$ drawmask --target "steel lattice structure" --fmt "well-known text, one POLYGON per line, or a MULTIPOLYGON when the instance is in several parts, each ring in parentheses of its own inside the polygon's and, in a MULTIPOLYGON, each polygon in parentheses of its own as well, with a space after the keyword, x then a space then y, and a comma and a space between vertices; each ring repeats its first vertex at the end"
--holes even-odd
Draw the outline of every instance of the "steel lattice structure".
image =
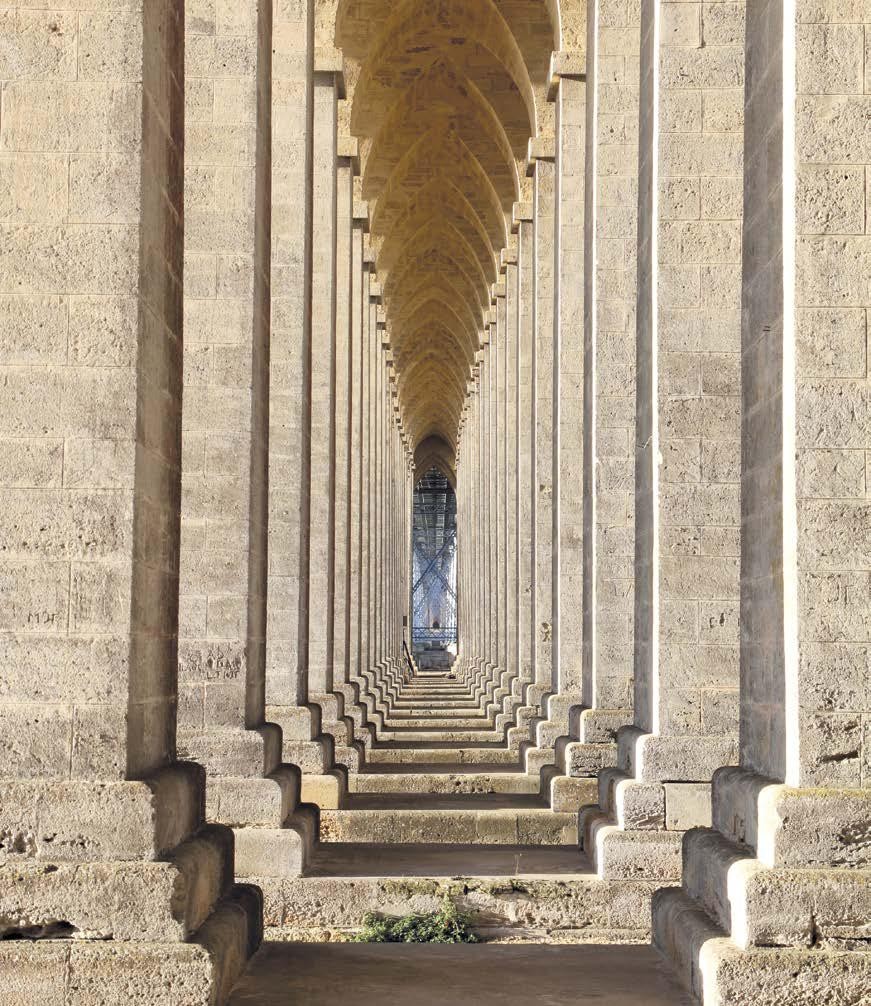
POLYGON ((418 483, 414 492, 413 517, 412 620, 412 642, 417 645, 434 642, 449 645, 457 641, 456 548, 456 496, 446 477, 434 467, 418 483))

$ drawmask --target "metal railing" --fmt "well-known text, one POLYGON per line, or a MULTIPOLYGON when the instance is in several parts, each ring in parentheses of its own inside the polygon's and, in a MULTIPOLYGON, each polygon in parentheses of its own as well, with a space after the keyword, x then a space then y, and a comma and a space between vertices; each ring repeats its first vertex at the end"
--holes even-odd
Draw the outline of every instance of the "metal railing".
POLYGON ((449 626, 436 629, 432 628, 416 627, 412 628, 412 640, 413 644, 428 643, 436 643, 444 645, 448 645, 457 641, 457 626, 449 626))

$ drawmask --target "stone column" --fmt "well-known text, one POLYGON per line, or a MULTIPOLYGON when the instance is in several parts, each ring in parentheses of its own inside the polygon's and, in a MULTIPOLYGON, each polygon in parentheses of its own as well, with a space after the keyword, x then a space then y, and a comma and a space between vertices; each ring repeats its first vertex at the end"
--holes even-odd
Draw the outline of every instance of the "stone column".
POLYGON ((386 372, 382 348, 383 331, 380 318, 376 326, 375 343, 375 391, 373 421, 374 453, 373 492, 373 599, 371 615, 373 648, 372 664, 380 682, 384 683, 382 623, 384 542, 383 537, 385 463, 384 452, 384 421, 386 372))
POLYGON ((179 653, 179 755, 204 764, 209 778, 206 815, 237 830, 237 875, 252 876, 266 869, 298 874, 304 862, 305 842, 292 817, 299 795, 296 775, 288 766, 278 771, 282 756, 281 727, 265 723, 270 314, 269 198, 271 163, 271 19, 253 2, 237 6, 233 17, 189 18, 186 34, 187 121, 185 151, 185 339, 179 653), (239 51, 238 66, 216 65, 217 52, 239 51), (275 834, 287 824, 288 834, 275 834))
POLYGON ((465 679, 470 673, 473 662, 477 655, 477 647, 474 602, 474 540, 472 530, 472 505, 471 501, 473 434, 473 400, 470 380, 467 384, 468 391, 461 423, 458 457, 457 477, 460 494, 459 501, 460 527, 458 541, 458 552, 461 561, 462 577, 460 600, 462 608, 462 616, 460 628, 460 659, 458 670, 462 672, 465 679))
POLYGON ((495 300, 495 338, 496 350, 494 375, 497 392, 495 407, 495 500, 496 506, 491 518, 496 522, 497 538, 497 663, 506 679, 511 670, 507 662, 507 612, 506 608, 507 588, 507 557, 506 538, 507 530, 506 451, 507 383, 506 360, 506 304, 504 279, 500 278, 494 288, 495 300))
POLYGON ((355 203, 353 209, 353 227, 351 235, 351 275, 349 373, 347 394, 349 415, 348 521, 348 586, 347 619, 348 648, 346 684, 340 686, 345 698, 345 709, 353 717, 355 740, 364 743, 371 741, 359 688, 360 672, 360 601, 362 558, 361 541, 362 433, 361 429, 363 374, 363 300, 364 278, 363 245, 364 232, 368 227, 368 212, 363 204, 355 203))
MULTIPOLYGON (((310 388, 308 494, 305 510, 308 559, 307 677, 309 702, 319 708, 321 731, 336 763, 356 770, 360 755, 353 747, 338 696, 333 690, 336 512, 336 431, 337 209, 337 100, 344 95, 340 57, 318 52, 315 57, 312 124, 312 203, 310 339, 310 388)), ((302 799, 326 808, 338 806, 344 786, 339 773, 303 771, 302 799)))
POLYGON ((555 103, 555 221, 554 266, 555 298, 553 372, 554 418, 553 487, 553 543, 554 678, 559 692, 548 700, 548 719, 536 727, 537 750, 527 752, 527 768, 534 771, 548 765, 552 809, 559 811, 575 811, 596 799, 594 774, 598 764, 587 771, 584 778, 566 775, 566 770, 574 770, 568 747, 570 739, 578 736, 582 700, 583 612, 577 598, 583 598, 583 475, 584 418, 583 403, 584 371, 584 246, 586 89, 584 52, 555 52, 551 62, 551 97, 555 103))
POLYGON ((740 767, 722 768, 714 778, 713 829, 694 831, 685 840, 684 891, 656 899, 655 935, 704 1002, 862 1001, 871 986, 871 955, 868 951, 869 887, 869 672, 871 555, 867 461, 871 438, 867 327, 871 288, 864 258, 869 248, 866 181, 871 154, 859 128, 868 102, 865 62, 869 15, 826 3, 814 9, 770 3, 747 6, 743 259, 741 281, 741 434, 740 767))
POLYGON ((328 695, 332 688, 335 512, 334 505, 336 470, 335 443, 336 421, 335 417, 337 265, 336 260, 337 204, 337 78, 334 70, 321 68, 316 54, 313 87, 312 247, 310 377, 311 410, 309 420, 309 467, 306 538, 308 550, 308 700, 321 707, 322 729, 329 730, 335 711, 328 695))
POLYGON ((394 381, 393 392, 393 426, 392 430, 393 446, 392 458, 393 498, 392 510, 393 518, 392 543, 392 580, 390 636, 393 662, 397 670, 402 673, 404 662, 402 651, 402 585, 404 577, 405 555, 405 503, 401 416, 399 404, 398 384, 394 381))
POLYGON ((381 513, 381 596, 379 609, 380 661, 386 672, 388 661, 387 616, 390 588, 390 540, 389 536, 390 516, 390 479, 391 473, 390 434, 392 414, 392 398, 391 365, 388 351, 382 353, 383 390, 381 412, 381 438, 383 454, 382 469, 381 513))
POLYGON ((537 496, 534 473, 535 461, 535 432, 533 363, 534 355, 533 298, 534 274, 532 204, 518 203, 513 208, 514 225, 518 234, 517 271, 518 389, 518 514, 519 616, 518 623, 520 675, 515 684, 515 695, 519 702, 517 726, 509 730, 508 738, 513 747, 529 739, 529 723, 540 712, 527 696, 535 675, 535 634, 536 610, 534 549, 537 496))
POLYGON ((608 876, 642 868, 644 876, 665 881, 680 878, 682 830, 710 822, 710 779, 717 766, 737 759, 739 463, 739 372, 743 43, 743 8, 731 8, 729 25, 701 17, 701 8, 661 9, 653 0, 642 7, 642 50, 639 199, 636 446, 635 726, 619 731, 619 765, 625 777, 611 771, 604 798, 618 827, 599 829, 594 839, 598 873, 608 876))
POLYGON ((167 986, 183 986, 195 1001, 218 1001, 260 940, 260 898, 253 888, 233 888, 232 835, 228 829, 204 825, 204 775, 201 767, 175 761, 182 396, 184 29, 177 4, 154 2, 143 9, 42 11, 15 4, 5 14, 0 35, 5 67, 0 147, 3 151, 3 267, 0 273, 0 479, 4 493, 0 519, 4 566, 0 608, 2 663, 0 717, 3 757, 0 816, 4 863, 0 887, 0 999, 7 1002, 66 1001, 72 971, 77 988, 107 1001, 160 1001, 167 986))
POLYGON ((371 484, 370 455, 371 424, 370 420, 371 398, 371 283, 371 263, 364 234, 364 270, 362 279, 361 330, 362 341, 360 367, 360 433, 361 439, 360 458, 360 581, 358 618, 359 626, 359 647, 358 660, 360 696, 366 703, 370 718, 374 710, 375 696, 369 685, 369 623, 370 589, 369 577, 370 563, 370 495, 371 484))
POLYGON ((507 556, 506 541, 507 519, 506 474, 506 344, 505 280, 501 277, 492 288, 492 303, 489 326, 491 343, 491 458, 488 473, 490 488, 490 507, 488 519, 492 525, 493 577, 491 593, 493 629, 494 667, 488 687, 488 700, 491 713, 501 713, 511 693, 514 670, 506 662, 507 633, 506 610, 507 582, 507 556))
MULTIPOLYGON (((352 720, 344 717, 345 697, 344 687, 348 679, 349 657, 350 531, 350 391, 352 358, 350 340, 352 285, 353 166, 356 154, 356 141, 341 136, 338 145, 337 190, 336 270, 335 355, 335 407, 334 580, 332 676, 333 693, 337 696, 340 717, 337 726, 346 728, 336 736, 337 742, 347 747, 354 744, 352 720)), ((359 763, 355 760, 348 768, 355 769, 359 763)))
POLYGON ((538 705, 543 713, 542 699, 556 690, 553 661, 554 589, 553 567, 554 557, 553 523, 554 489, 553 483, 555 406, 553 380, 554 356, 555 278, 554 269, 555 225, 555 183, 554 142, 551 138, 531 141, 530 171, 532 175, 534 199, 532 249, 533 271, 533 333, 534 343, 532 361, 533 386, 534 448, 533 482, 535 489, 534 542, 535 640, 535 681, 530 690, 531 704, 538 705))
POLYGON ((319 710, 308 707, 309 512, 311 376, 311 334, 307 306, 311 298, 313 188, 310 180, 314 105, 313 66, 313 4, 294 10, 276 9, 273 16, 271 226, 271 336, 270 349, 268 557, 266 669, 267 718, 282 727, 284 760, 299 766, 304 774, 317 775, 329 769, 331 753, 319 739, 319 710))
POLYGON ((579 743, 569 751, 568 772, 583 775, 616 761, 616 731, 632 719, 634 562, 634 457, 638 170, 638 106, 639 82, 636 69, 640 48, 640 8, 628 8, 614 0, 602 0, 589 20, 586 60, 588 93, 596 96, 586 104, 588 182, 585 193, 584 402, 584 447, 583 706, 579 743))
POLYGON ((485 328, 486 333, 481 364, 481 434, 479 519, 481 527, 483 554, 482 581, 482 599, 484 675, 481 679, 481 691, 492 681, 496 665, 495 657, 494 620, 495 603, 494 599, 495 581, 494 561, 495 555, 494 539, 495 530, 490 519, 493 497, 491 493, 492 463, 491 457, 492 445, 491 425, 493 392, 492 383, 493 350, 490 326, 488 321, 485 328))
POLYGON ((377 443, 376 436, 379 357, 378 304, 381 295, 379 283, 370 278, 369 328, 368 339, 368 390, 367 413, 364 419, 367 441, 366 471, 367 513, 367 602, 365 611, 367 648, 364 672, 371 684, 372 692, 376 694, 376 685, 380 685, 375 666, 374 612, 377 598, 376 590, 377 506, 377 443))
POLYGON ((471 488, 470 515, 472 525, 470 535, 474 551, 474 611, 476 648, 473 672, 476 678, 484 671, 486 645, 484 607, 485 549, 484 529, 482 515, 483 508, 482 489, 482 423, 483 383, 481 372, 483 361, 483 349, 477 355, 475 370, 475 390, 472 398, 471 467, 471 488))
POLYGON ((504 430, 506 483, 505 487, 506 515, 505 549, 506 553, 506 665, 511 675, 512 696, 510 704, 504 708, 512 710, 516 701, 513 691, 519 678, 520 608, 519 575, 519 446, 518 433, 520 413, 518 399, 519 348, 517 266, 516 240, 512 234, 511 244, 503 254, 503 265, 505 289, 505 423, 504 430))
POLYGON ((466 525, 468 506, 466 495, 467 430, 469 409, 467 400, 463 406, 463 413, 460 418, 460 428, 457 433, 457 661, 455 668, 459 674, 465 672, 469 653, 469 618, 468 557, 466 553, 468 539, 466 525))

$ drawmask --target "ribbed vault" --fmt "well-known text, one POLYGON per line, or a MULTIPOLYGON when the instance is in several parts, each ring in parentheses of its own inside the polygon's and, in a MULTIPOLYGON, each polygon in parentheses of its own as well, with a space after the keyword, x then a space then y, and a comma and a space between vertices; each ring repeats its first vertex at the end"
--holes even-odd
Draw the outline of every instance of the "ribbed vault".
POLYGON ((528 198, 525 164, 529 139, 552 133, 552 111, 546 100, 551 52, 584 22, 579 5, 574 29, 553 0, 340 0, 326 0, 319 14, 319 46, 335 45, 344 56, 348 98, 341 120, 361 144, 361 193, 370 209, 370 235, 396 367, 403 424, 411 438, 419 473, 435 466, 453 482, 457 434, 465 398, 491 310, 491 288, 498 278, 500 254, 510 240, 513 205, 528 198), (334 36, 328 38, 332 17, 334 36))

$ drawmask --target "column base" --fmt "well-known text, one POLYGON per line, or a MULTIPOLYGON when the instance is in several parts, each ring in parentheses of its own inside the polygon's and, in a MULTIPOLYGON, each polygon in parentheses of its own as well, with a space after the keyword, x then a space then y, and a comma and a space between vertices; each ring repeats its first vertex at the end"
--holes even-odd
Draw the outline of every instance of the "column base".
POLYGON ((35 1001, 50 1006, 72 1003, 105 1003, 154 1004, 166 1002, 167 990, 171 988, 173 1006, 221 1006, 228 1001, 231 990, 262 939, 262 898, 258 888, 239 885, 232 887, 191 942, 119 942, 83 939, 26 941, 4 940, 0 945, 0 1000, 7 1006, 31 1006, 35 1001))
POLYGON ((261 938, 262 905, 259 890, 233 886, 234 836, 227 827, 203 824, 205 775, 201 766, 177 764, 144 782, 1 782, 0 833, 6 834, 0 883, 0 1001, 6 1003, 69 1003, 71 996, 82 1002, 162 1002, 168 985, 180 990, 179 1004, 222 1003, 261 938))
POLYGON ((682 840, 688 829, 711 826, 711 777, 723 758, 737 757, 736 742, 727 737, 655 736, 633 726, 621 728, 618 733, 618 767, 601 771, 598 780, 598 806, 583 808, 579 823, 583 847, 589 854, 600 878, 648 879, 668 884, 680 881, 682 873, 682 840))
POLYGON ((756 1006, 783 1006, 826 1002, 832 1006, 854 1006, 865 1001, 871 982, 871 953, 867 950, 849 950, 777 948, 740 949, 723 931, 714 925, 704 911, 681 890, 658 891, 653 900, 654 943, 671 962, 679 978, 703 1006, 730 1006, 751 1002, 756 1006))
POLYGON ((331 773, 315 774, 303 772, 301 786, 301 799, 305 803, 314 805, 321 809, 339 809, 343 804, 347 791, 347 784, 345 778, 338 773, 331 773))

